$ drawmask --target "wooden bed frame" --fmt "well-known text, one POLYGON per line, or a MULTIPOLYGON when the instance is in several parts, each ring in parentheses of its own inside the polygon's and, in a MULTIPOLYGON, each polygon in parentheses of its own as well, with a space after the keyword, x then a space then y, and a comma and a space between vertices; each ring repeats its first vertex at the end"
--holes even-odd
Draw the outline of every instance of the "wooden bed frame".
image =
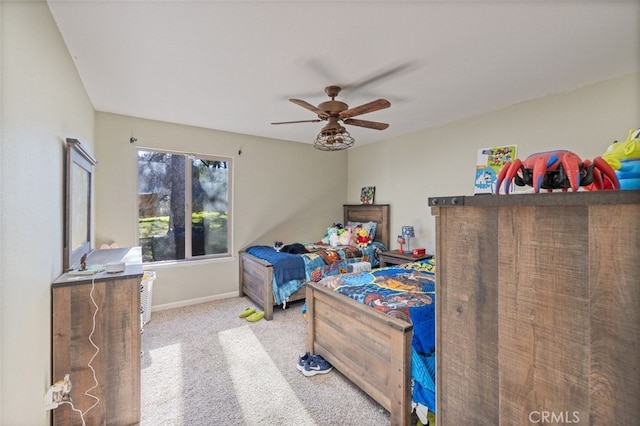
MULTIPOLYGON (((272 280, 273 268, 270 263, 251 255, 242 250, 239 254, 240 258, 239 292, 240 297, 246 296, 265 312, 265 319, 269 320, 273 318, 274 297, 272 289, 272 280)), ((367 222, 372 221, 378 224, 374 240, 382 243, 389 248, 390 238, 389 204, 376 204, 368 205, 363 204, 359 205, 343 205, 344 223, 351 222, 367 222)), ((305 286, 289 297, 288 302, 300 300, 306 297, 305 286)))
POLYGON ((345 376, 390 412, 390 424, 400 426, 410 425, 411 419, 411 347, 414 326, 406 322, 382 313, 352 299, 312 282, 306 284, 307 329, 306 348, 308 352, 321 355, 345 376))

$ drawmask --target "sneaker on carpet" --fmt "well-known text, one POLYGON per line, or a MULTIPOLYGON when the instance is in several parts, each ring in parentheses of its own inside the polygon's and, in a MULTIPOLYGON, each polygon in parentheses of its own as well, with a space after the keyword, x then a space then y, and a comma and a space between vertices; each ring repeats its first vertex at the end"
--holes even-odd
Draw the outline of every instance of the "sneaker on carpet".
POLYGON ((311 355, 309 360, 305 363, 304 368, 302 371, 303 374, 308 377, 313 376, 317 374, 325 374, 330 372, 333 368, 329 362, 319 355, 311 355))
POLYGON ((311 356, 312 355, 308 352, 306 352, 305 355, 301 356, 298 357, 298 361, 296 367, 298 370, 302 372, 305 368, 305 365, 309 360, 311 356))

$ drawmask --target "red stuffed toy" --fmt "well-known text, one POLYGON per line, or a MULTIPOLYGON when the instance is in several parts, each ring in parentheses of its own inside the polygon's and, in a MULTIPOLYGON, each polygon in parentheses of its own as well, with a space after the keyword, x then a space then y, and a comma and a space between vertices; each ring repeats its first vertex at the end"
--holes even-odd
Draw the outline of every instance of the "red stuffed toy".
POLYGON ((371 241, 371 240, 368 234, 367 230, 361 227, 358 227, 356 231, 356 237, 355 239, 358 246, 362 248, 367 247, 371 241))

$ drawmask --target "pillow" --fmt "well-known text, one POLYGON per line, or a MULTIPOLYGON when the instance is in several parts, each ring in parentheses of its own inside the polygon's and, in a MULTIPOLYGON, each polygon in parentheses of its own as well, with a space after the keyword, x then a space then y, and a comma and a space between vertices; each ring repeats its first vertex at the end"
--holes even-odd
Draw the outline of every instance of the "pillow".
POLYGON ((377 227, 377 223, 372 221, 363 223, 361 222, 354 222, 348 221, 350 222, 347 222, 346 226, 351 228, 353 232, 357 226, 360 225, 366 230, 367 230, 369 237, 373 242, 374 240, 377 227))

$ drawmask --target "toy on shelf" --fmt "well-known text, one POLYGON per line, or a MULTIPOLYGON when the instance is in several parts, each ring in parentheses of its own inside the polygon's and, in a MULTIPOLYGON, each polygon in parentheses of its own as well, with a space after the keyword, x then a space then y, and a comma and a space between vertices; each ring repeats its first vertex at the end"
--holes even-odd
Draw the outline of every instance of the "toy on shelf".
POLYGON ((495 194, 499 194, 502 183, 504 183, 504 193, 508 195, 512 181, 519 186, 529 185, 533 187, 535 193, 539 192, 541 188, 551 192, 555 189, 561 189, 564 193, 570 188, 576 192, 580 186, 586 187, 592 184, 592 189, 602 190, 608 187, 619 189, 618 179, 612 167, 601 157, 594 158, 593 162, 589 160, 582 160, 573 152, 566 150, 558 150, 535 153, 523 160, 517 159, 506 162, 499 173, 494 190, 495 194))
POLYGON ((640 189, 640 128, 638 129, 631 129, 625 142, 615 142, 609 146, 607 150, 602 157, 614 170, 619 181, 620 189, 627 190, 640 189))

